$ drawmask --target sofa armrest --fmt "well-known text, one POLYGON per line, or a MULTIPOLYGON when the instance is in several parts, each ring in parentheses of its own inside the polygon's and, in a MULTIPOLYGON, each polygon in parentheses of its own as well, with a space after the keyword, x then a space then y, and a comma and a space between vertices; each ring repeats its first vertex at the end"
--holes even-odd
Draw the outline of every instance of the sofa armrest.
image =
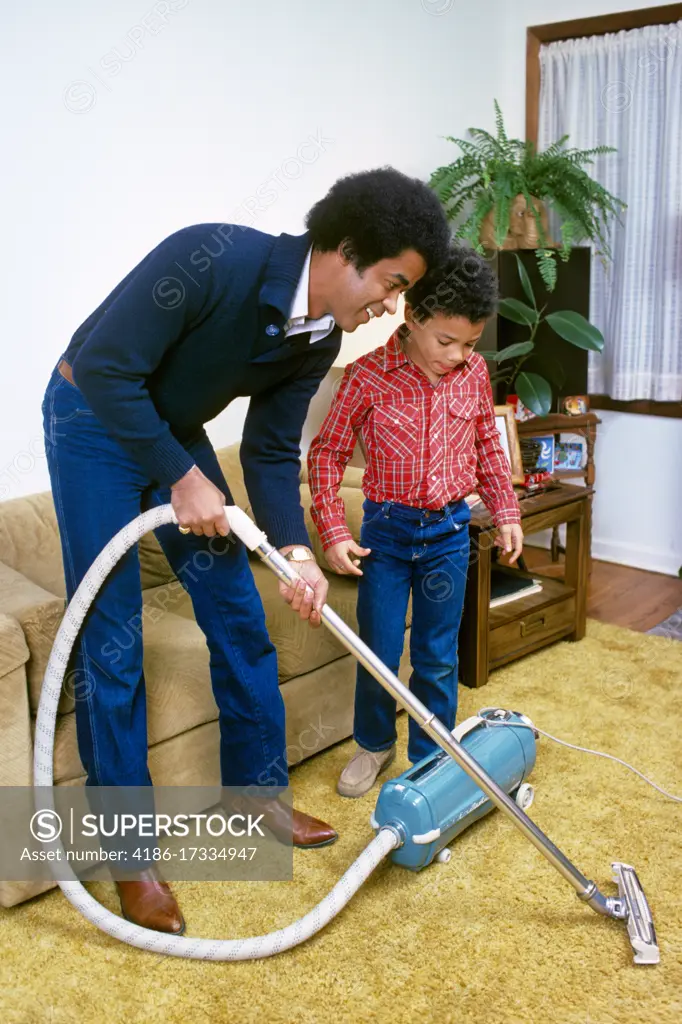
POLYGON ((30 786, 32 779, 32 750, 26 665, 29 659, 29 651, 22 628, 12 616, 0 612, 0 786, 30 786))
MULTIPOLYGON (((25 669, 27 678, 30 706, 33 713, 37 710, 42 682, 54 641, 65 610, 65 600, 51 593, 6 564, 0 562, 0 612, 13 618, 21 628, 29 654, 25 669)), ((73 694, 63 693, 60 702, 59 713, 65 713, 74 709, 73 694)))
MULTIPOLYGON (((0 787, 15 786, 31 786, 33 778, 33 753, 26 667, 30 656, 23 631, 17 620, 10 615, 0 612, 0 787)), ((10 907, 54 886, 53 882, 26 882, 0 881, 0 907, 10 907)))

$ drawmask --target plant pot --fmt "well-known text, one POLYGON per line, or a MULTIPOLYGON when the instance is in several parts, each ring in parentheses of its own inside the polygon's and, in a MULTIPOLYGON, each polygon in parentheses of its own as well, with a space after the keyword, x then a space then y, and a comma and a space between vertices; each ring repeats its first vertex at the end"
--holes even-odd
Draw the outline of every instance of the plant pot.
MULTIPOLYGON (((534 214, 528 207, 524 194, 518 194, 513 201, 510 213, 510 219, 509 230, 501 246, 495 244, 494 227, 494 219, 495 211, 491 210, 486 216, 481 225, 480 240, 482 245, 488 249, 501 249, 505 250, 526 249, 537 249, 540 244, 540 238, 534 214)), ((546 242, 546 246, 550 248, 554 244, 550 238, 547 211, 545 203, 532 196, 534 206, 539 215, 546 242)))

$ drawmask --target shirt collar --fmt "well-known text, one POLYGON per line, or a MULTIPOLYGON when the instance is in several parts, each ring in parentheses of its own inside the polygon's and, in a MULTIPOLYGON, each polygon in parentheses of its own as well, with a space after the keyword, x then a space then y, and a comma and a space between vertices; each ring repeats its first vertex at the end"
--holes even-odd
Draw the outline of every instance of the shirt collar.
POLYGON ((292 297, 296 292, 301 275, 301 269, 311 249, 310 233, 298 236, 292 236, 285 233, 275 238, 264 272, 263 281, 259 293, 259 303, 277 308, 284 317, 288 316, 292 301, 292 297))
POLYGON ((289 314, 289 320, 292 321, 308 317, 309 285, 310 269, 312 250, 312 245, 307 253, 300 276, 289 314))
POLYGON ((405 325, 403 324, 393 333, 386 344, 384 354, 384 371, 389 372, 409 362, 410 361, 404 351, 401 340, 402 329, 405 325))

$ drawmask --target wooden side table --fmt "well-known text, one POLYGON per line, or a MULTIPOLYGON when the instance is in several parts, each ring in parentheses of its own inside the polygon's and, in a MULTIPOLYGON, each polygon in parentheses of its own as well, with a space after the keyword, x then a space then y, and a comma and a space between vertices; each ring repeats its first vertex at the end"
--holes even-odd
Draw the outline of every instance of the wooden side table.
MULTIPOLYGON (((579 415, 553 414, 524 421, 516 421, 519 437, 539 436, 545 434, 573 433, 586 438, 586 464, 582 469, 555 470, 552 475, 558 480, 582 479, 587 487, 593 487, 595 482, 594 450, 598 425, 602 422, 595 413, 589 412, 579 415)), ((558 561, 560 551, 558 527, 552 530, 551 558, 554 562, 558 561)), ((591 503, 588 512, 588 548, 591 548, 591 530, 592 512, 591 503)), ((591 554, 587 559, 591 564, 591 554)))
MULTIPOLYGON (((479 687, 485 684, 491 670, 562 638, 581 640, 585 634, 588 574, 588 531, 591 488, 560 483, 555 489, 520 500, 524 536, 565 523, 567 533, 564 577, 560 579, 527 572, 521 575, 542 580, 542 591, 490 609, 490 578, 496 530, 486 509, 479 506, 473 510, 470 527, 471 551, 462 622, 459 637, 459 678, 466 686, 479 687)), ((522 572, 510 566, 506 571, 522 572)))

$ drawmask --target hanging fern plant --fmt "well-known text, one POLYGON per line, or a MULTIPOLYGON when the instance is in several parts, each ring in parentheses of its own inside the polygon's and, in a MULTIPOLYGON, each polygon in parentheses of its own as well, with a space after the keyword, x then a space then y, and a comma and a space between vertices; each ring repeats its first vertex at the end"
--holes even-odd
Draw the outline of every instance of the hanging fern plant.
POLYGON ((593 165, 595 157, 615 152, 612 147, 602 146, 587 150, 567 148, 568 135, 562 137, 539 154, 533 143, 508 138, 500 106, 495 99, 496 136, 480 128, 469 129, 470 140, 446 137, 460 148, 461 154, 452 164, 438 168, 432 175, 430 184, 440 199, 450 220, 458 222, 456 237, 467 241, 481 253, 486 248, 535 248, 541 277, 549 291, 553 290, 557 275, 556 256, 567 261, 574 243, 591 242, 604 262, 611 259, 608 236, 610 218, 617 218, 627 206, 590 177, 582 165, 593 165), (545 203, 561 218, 561 241, 556 245, 549 236, 545 203))

